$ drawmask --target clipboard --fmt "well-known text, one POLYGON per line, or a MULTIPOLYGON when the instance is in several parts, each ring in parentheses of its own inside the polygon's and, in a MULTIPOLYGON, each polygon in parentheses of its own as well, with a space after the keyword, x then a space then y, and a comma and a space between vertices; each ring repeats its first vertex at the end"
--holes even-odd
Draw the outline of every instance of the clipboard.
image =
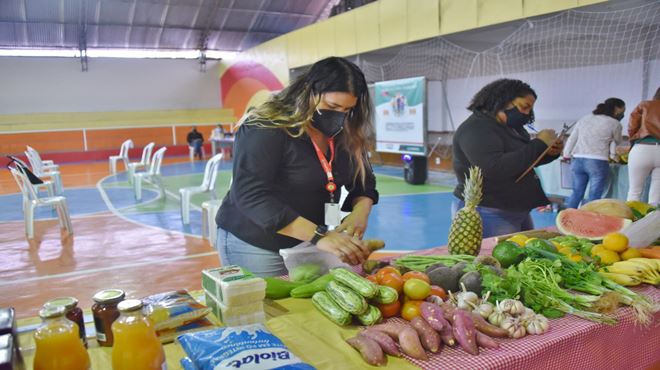
POLYGON ((517 183, 535 168, 535 167, 540 161, 549 151, 554 145, 565 137, 570 129, 574 126, 577 122, 572 123, 574 124, 568 125, 564 123, 563 128, 559 135, 557 137, 535 160, 515 181, 517 183))

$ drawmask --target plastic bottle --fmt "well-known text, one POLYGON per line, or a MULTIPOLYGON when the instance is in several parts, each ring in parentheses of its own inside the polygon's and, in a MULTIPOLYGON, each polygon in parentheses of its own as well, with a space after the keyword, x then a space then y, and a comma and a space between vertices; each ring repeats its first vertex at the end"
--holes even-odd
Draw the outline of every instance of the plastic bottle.
POLYGON ((89 356, 84 346, 79 337, 79 330, 76 324, 69 320, 65 316, 65 307, 59 306, 48 306, 39 311, 39 315, 43 320, 43 324, 38 328, 34 335, 36 347, 36 351, 34 359, 34 370, 85 370, 90 369, 90 361, 89 356))
POLYGON ((166 365, 164 351, 151 322, 143 315, 141 310, 143 306, 141 300, 124 300, 117 305, 120 312, 120 316, 112 325, 112 331, 114 338, 114 343, 112 351, 112 364, 113 370, 161 370, 166 369, 166 365))

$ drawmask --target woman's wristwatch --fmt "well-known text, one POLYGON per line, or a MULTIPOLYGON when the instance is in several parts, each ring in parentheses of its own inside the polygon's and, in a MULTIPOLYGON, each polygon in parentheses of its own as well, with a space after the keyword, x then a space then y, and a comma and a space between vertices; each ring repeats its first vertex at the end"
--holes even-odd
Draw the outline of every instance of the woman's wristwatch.
POLYGON ((325 225, 318 225, 314 231, 314 235, 310 241, 311 244, 316 245, 318 241, 326 235, 328 231, 328 227, 325 225))

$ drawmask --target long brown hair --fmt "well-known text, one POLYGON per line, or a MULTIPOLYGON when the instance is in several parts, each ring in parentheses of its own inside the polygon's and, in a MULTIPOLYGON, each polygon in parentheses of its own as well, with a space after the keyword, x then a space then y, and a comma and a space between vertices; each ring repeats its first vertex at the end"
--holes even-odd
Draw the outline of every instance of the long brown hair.
POLYGON ((357 169, 353 182, 359 177, 364 186, 368 167, 366 151, 372 146, 373 131, 372 118, 373 108, 364 74, 355 64, 343 58, 337 57, 330 57, 317 62, 287 87, 245 115, 241 120, 240 124, 283 129, 292 137, 300 137, 310 123, 312 116, 324 93, 335 92, 343 92, 350 93, 357 98, 357 102, 347 116, 344 131, 338 144, 349 152, 351 160, 357 169))

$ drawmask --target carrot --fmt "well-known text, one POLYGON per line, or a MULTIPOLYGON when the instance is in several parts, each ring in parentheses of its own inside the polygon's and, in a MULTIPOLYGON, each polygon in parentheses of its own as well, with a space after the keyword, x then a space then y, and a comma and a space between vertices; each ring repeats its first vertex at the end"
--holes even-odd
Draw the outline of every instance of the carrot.
POLYGON ((656 246, 657 247, 652 247, 642 248, 638 249, 641 254, 644 258, 651 258, 660 259, 660 247, 656 246))

